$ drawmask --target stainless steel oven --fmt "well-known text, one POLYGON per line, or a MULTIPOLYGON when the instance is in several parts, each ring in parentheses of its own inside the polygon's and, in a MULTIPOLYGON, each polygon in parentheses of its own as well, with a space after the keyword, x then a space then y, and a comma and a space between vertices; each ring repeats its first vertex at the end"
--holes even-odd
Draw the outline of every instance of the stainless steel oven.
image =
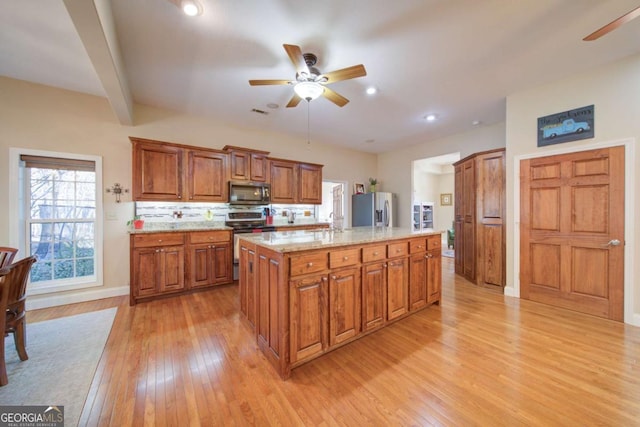
POLYGON ((233 250, 234 258, 233 262, 234 266, 233 275, 234 280, 239 279, 239 248, 238 239, 241 234, 254 233, 258 233, 275 231, 275 227, 271 225, 266 225, 266 222, 261 211, 242 211, 238 212, 229 212, 227 222, 226 220, 225 225, 233 228, 234 239, 233 240, 233 250))

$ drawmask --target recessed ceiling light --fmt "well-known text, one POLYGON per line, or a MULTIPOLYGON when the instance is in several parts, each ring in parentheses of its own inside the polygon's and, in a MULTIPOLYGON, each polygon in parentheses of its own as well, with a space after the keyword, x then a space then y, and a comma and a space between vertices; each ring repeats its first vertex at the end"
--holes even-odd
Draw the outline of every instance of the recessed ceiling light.
POLYGON ((374 143, 375 141, 375 139, 369 139, 365 140, 365 142, 371 144, 369 143, 374 143))
POLYGON ((430 114, 424 117, 428 122, 432 122, 436 120, 437 118, 438 117, 434 114, 430 114))
POLYGON ((473 126, 477 126, 481 124, 482 122, 479 120, 474 120, 472 123, 473 126))
POLYGON ((268 103, 267 106, 268 108, 275 109, 279 108, 279 105, 276 103, 268 103))
POLYGON ((196 0, 182 0, 180 5, 184 13, 189 16, 194 16, 201 15, 203 10, 202 5, 196 0))
POLYGON ((377 89, 374 87, 369 87, 366 89, 366 93, 369 95, 373 95, 377 93, 377 89))

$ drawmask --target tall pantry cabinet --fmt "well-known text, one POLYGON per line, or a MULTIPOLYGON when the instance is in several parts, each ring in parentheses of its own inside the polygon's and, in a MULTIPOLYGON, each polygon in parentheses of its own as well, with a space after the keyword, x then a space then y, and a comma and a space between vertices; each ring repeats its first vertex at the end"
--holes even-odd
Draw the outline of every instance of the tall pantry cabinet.
POLYGON ((455 253, 455 272, 477 284, 504 288, 506 279, 505 248, 505 213, 506 209, 505 188, 505 149, 498 149, 474 154, 454 164, 455 170, 455 239, 454 243, 455 253))

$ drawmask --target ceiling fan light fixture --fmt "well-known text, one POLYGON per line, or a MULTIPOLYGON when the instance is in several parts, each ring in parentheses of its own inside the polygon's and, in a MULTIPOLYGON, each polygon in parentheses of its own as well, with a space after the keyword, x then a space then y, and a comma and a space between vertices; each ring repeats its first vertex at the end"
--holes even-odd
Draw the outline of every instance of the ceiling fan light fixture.
POLYGON ((294 87, 295 93, 301 98, 310 101, 315 99, 322 95, 324 91, 324 87, 318 83, 314 82, 298 82, 294 87))
POLYGON ((188 16, 197 16, 202 14, 203 10, 202 5, 196 0, 181 0, 180 6, 183 12, 188 16))

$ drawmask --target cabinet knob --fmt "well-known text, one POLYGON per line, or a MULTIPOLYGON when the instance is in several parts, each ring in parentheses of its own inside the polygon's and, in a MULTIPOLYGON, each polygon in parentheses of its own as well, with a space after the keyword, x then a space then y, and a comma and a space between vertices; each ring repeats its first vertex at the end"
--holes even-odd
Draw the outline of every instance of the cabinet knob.
POLYGON ((313 265, 313 263, 312 262, 308 262, 307 265, 307 267, 312 267, 313 265))
POLYGON ((322 281, 325 282, 329 281, 328 280, 328 278, 326 277, 322 277, 322 281))
POLYGON ((422 245, 417 245, 417 248, 420 248, 418 249, 422 248, 422 245))
POLYGON ((178 195, 178 199, 181 199, 181 195, 178 195))
POLYGON ((156 249, 155 252, 158 253, 161 251, 158 249, 156 249))
POLYGON ((162 241, 162 239, 159 239, 158 242, 161 243, 162 241))
POLYGON ((334 274, 331 278, 333 279, 331 280, 336 280, 337 278, 336 274, 335 276, 334 274))
POLYGON ((376 256, 380 253, 378 252, 374 252, 373 255, 376 256))
POLYGON ((383 268, 387 268, 389 266, 386 264, 387 263, 383 264, 383 268))
POLYGON ((160 252, 164 252, 164 249, 160 249, 160 252))
POLYGON ((346 261, 350 258, 348 256, 344 256, 343 259, 343 261, 346 261))
POLYGON ((396 249, 396 253, 402 252, 401 251, 401 249, 396 249))

